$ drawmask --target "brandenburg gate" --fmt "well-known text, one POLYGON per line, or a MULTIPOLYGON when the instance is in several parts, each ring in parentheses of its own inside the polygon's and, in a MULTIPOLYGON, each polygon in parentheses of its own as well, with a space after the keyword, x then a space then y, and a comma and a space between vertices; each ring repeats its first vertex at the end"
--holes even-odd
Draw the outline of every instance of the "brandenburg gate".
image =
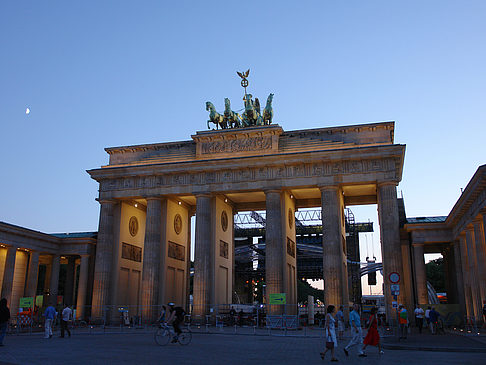
MULTIPOLYGON (((193 244, 195 254, 193 292, 193 314, 209 314, 214 306, 232 303, 234 264, 233 215, 240 211, 266 210, 266 234, 265 270, 266 294, 286 293, 287 303, 297 304, 295 211, 301 208, 321 207, 323 226, 323 278, 326 304, 348 305, 348 295, 344 207, 353 205, 378 204, 385 287, 389 285, 388 273, 397 272, 404 278, 400 241, 398 204, 396 188, 402 177, 405 145, 394 144, 394 121, 339 127, 286 131, 277 124, 273 124, 267 106, 262 114, 251 115, 253 102, 245 90, 245 112, 242 119, 231 120, 227 115, 214 115, 211 102, 207 104, 211 120, 219 129, 197 132, 187 141, 108 148, 109 165, 87 171, 99 184, 100 219, 95 262, 92 317, 100 315, 103 307, 120 303, 139 305, 145 318, 156 316, 159 305, 172 301, 189 308, 190 252, 193 244), (195 214, 195 241, 191 243, 191 218, 195 214)), ((388 318, 392 318, 392 299, 389 291, 384 289, 388 318)), ((404 289, 398 300, 406 303, 404 289)), ((271 307, 269 311, 277 313, 280 309, 271 307)))

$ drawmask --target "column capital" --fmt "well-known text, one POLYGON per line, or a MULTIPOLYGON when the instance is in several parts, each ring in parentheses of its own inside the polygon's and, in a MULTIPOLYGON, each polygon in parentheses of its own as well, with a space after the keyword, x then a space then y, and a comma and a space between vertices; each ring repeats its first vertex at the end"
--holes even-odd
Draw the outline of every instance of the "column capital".
POLYGON ((213 194, 210 192, 193 192, 193 194, 196 198, 196 199, 201 197, 205 197, 209 198, 213 197, 213 194))
POLYGON ((466 233, 468 232, 472 232, 474 231, 474 227, 472 223, 471 223, 467 225, 465 229, 466 233))
POLYGON ((270 193, 279 193, 279 194, 283 192, 283 190, 278 188, 269 188, 271 189, 264 190, 265 195, 269 194, 270 193))
POLYGON ((398 187, 398 183, 399 182, 391 180, 393 181, 381 181, 377 182, 377 187, 382 187, 392 185, 396 187, 397 185, 398 187))
POLYGON ((322 192, 326 190, 330 190, 337 191, 340 189, 340 186, 335 184, 331 185, 322 185, 318 186, 319 190, 322 192))
POLYGON ((166 198, 165 197, 159 196, 148 196, 144 197, 145 200, 150 201, 161 201, 166 198))
POLYGON ((483 222, 483 220, 481 216, 476 216, 472 221, 473 226, 482 224, 483 222))
POLYGON ((412 242, 412 246, 415 247, 423 247, 426 245, 422 242, 412 242))

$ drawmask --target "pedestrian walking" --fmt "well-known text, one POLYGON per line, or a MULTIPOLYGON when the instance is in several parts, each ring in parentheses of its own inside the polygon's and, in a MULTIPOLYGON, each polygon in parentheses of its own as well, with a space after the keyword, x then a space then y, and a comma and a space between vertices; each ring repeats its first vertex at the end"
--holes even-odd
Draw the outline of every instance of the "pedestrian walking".
POLYGON ((420 335, 422 332, 424 316, 424 310, 417 304, 416 308, 414 312, 415 316, 415 322, 416 326, 419 330, 420 335))
POLYGON ((408 323, 408 314, 406 309, 401 303, 399 306, 399 325, 400 335, 399 339, 407 339, 408 323))
POLYGON ((344 319, 343 306, 340 306, 335 318, 336 318, 337 322, 337 327, 338 337, 339 339, 343 339, 344 335, 344 330, 345 328, 344 323, 344 319))
POLYGON ((363 351, 362 346, 363 341, 361 323, 359 311, 359 305, 354 303, 353 310, 349 316, 350 325, 352 333, 352 339, 344 349, 345 356, 349 356, 349 349, 357 344, 358 347, 358 357, 366 357, 366 355, 363 351))
POLYGON ((61 333, 60 338, 64 338, 65 331, 67 331, 69 337, 71 337, 71 334, 69 328, 69 322, 71 319, 72 315, 72 311, 70 307, 66 304, 65 303, 61 316, 61 333))
POLYGON ((324 360, 326 355, 327 351, 331 350, 331 361, 335 362, 339 360, 334 356, 335 350, 337 347, 337 341, 336 337, 335 324, 336 321, 333 315, 336 306, 330 305, 327 308, 327 312, 325 320, 325 331, 326 337, 325 350, 320 353, 321 359, 324 360))
POLYGON ((425 317, 427 328, 429 328, 430 331, 430 314, 431 308, 429 305, 427 309, 425 312, 425 317))
POLYGON ((369 320, 368 329, 366 336, 363 341, 364 344, 363 351, 364 352, 367 346, 377 346, 379 351, 380 355, 384 353, 381 348, 380 341, 380 336, 378 330, 378 323, 376 314, 378 310, 375 306, 371 310, 371 315, 369 320))
POLYGON ((433 307, 430 312, 429 314, 430 324, 431 333, 434 334, 436 334, 438 321, 440 315, 435 309, 435 307, 433 307))
POLYGON ((53 333, 52 331, 52 327, 54 323, 57 313, 55 309, 52 305, 49 305, 46 309, 43 315, 45 318, 45 334, 44 338, 52 338, 53 333))
POLYGON ((8 322, 10 318, 10 313, 9 309, 7 305, 7 299, 3 297, 0 301, 0 346, 4 346, 3 341, 5 337, 8 325, 8 322))

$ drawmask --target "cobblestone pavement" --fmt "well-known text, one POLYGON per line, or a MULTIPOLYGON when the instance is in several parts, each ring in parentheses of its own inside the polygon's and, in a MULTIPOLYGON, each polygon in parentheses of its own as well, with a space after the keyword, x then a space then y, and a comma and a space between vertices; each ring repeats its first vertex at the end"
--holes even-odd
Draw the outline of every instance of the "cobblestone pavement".
MULTIPOLYGON (((194 334, 192 343, 187 346, 172 344, 163 347, 156 345, 151 334, 137 334, 74 335, 70 338, 59 338, 45 339, 40 335, 13 335, 6 338, 4 347, 0 347, 0 364, 162 364, 301 364, 320 364, 329 362, 330 356, 323 362, 319 356, 323 344, 320 338, 202 334, 194 334)), ((367 358, 358 358, 355 351, 346 358, 342 350, 343 342, 337 350, 337 357, 341 363, 352 364, 415 364, 485 364, 485 353, 420 352, 420 351, 386 350, 384 355, 379 355, 374 347, 369 349, 367 358)))

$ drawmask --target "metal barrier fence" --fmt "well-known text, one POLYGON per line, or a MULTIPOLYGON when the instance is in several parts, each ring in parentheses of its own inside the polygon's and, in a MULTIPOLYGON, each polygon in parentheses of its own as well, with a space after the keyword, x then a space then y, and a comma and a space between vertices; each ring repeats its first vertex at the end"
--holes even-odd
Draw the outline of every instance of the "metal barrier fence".
MULTIPOLYGON (((323 336, 324 322, 324 317, 316 317, 313 325, 307 325, 307 313, 299 313, 297 305, 280 305, 277 314, 274 310, 276 306, 255 305, 247 304, 225 305, 209 306, 209 313, 204 315, 198 314, 198 308, 191 307, 189 312, 184 316, 184 325, 194 331, 206 333, 213 332, 220 333, 264 335, 323 336)), ((70 329, 76 333, 94 334, 111 333, 142 333, 154 331, 158 324, 158 320, 162 311, 163 305, 149 306, 112 305, 100 307, 86 306, 80 309, 76 307, 73 312, 74 319, 70 322, 70 329)), ((19 314, 11 321, 8 333, 13 334, 30 333, 28 334, 43 332, 45 321, 43 315, 45 308, 41 308, 36 312, 19 314)), ((480 329, 480 323, 473 317, 465 317, 465 324, 464 331, 471 333, 477 333, 480 329)), ((398 335, 398 329, 393 326, 381 326, 383 334, 392 335, 398 335)), ((54 323, 54 330, 60 326, 62 307, 56 308, 58 315, 54 323)), ((169 314, 168 307, 164 320, 168 319, 169 314)))

